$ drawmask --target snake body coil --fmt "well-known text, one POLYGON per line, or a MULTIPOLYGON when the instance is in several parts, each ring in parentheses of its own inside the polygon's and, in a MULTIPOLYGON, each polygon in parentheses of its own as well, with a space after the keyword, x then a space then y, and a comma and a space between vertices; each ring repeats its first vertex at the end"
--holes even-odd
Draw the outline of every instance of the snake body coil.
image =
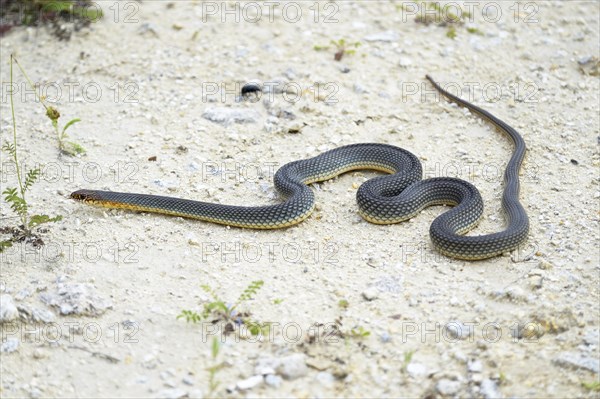
POLYGON ((408 151, 391 145, 370 143, 348 145, 331 150, 309 159, 291 162, 281 167, 276 173, 274 179, 275 187, 286 199, 282 204, 250 207, 217 204, 163 196, 92 190, 80 190, 71 194, 71 198, 99 206, 151 212, 198 219, 221 224, 258 229, 274 229, 294 225, 307 218, 313 212, 315 201, 314 194, 307 184, 330 179, 345 172, 360 169, 371 169, 390 173, 369 180, 360 186, 357 193, 357 201, 360 215, 370 222, 380 224, 396 223, 415 217, 424 207, 440 204, 454 205, 452 209, 437 217, 430 226, 430 234, 433 245, 442 254, 452 257, 470 260, 489 258, 514 249, 527 239, 529 226, 527 214, 519 201, 519 170, 525 154, 525 144, 518 132, 486 111, 455 96, 442 89, 431 77, 427 77, 434 87, 450 100, 468 108, 503 131, 513 140, 515 147, 513 154, 505 169, 502 203, 507 222, 505 230, 492 234, 473 236, 463 235, 476 225, 483 213, 483 201, 479 192, 473 185, 460 179, 443 177, 422 180, 422 169, 419 160, 408 151))

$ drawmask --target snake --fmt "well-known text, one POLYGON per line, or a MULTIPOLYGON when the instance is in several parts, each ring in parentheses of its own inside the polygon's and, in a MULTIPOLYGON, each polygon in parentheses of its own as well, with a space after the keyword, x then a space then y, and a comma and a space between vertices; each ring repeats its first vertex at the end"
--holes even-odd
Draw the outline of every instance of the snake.
POLYGON ((487 111, 447 91, 430 76, 425 78, 449 101, 466 108, 491 124, 509 137, 515 147, 504 171, 504 184, 501 202, 505 223, 501 231, 480 235, 466 235, 482 219, 484 207, 482 196, 474 185, 464 180, 452 177, 422 178, 422 166, 419 159, 411 152, 393 145, 377 143, 361 143, 342 146, 322 153, 311 158, 289 162, 278 169, 274 176, 274 186, 282 198, 281 203, 261 206, 241 206, 206 202, 165 196, 84 189, 73 192, 70 197, 83 203, 103 207, 155 213, 189 218, 231 226, 254 229, 278 229, 298 224, 309 217, 315 208, 315 195, 309 184, 325 181, 347 172, 357 170, 373 170, 386 173, 368 180, 361 184, 356 193, 359 214, 367 221, 376 224, 392 224, 402 222, 417 216, 424 208, 435 205, 448 205, 452 207, 434 219, 429 230, 431 242, 434 248, 445 256, 465 260, 478 260, 498 256, 517 248, 526 241, 529 231, 529 218, 519 199, 520 188, 519 173, 526 151, 525 141, 516 130, 487 111))

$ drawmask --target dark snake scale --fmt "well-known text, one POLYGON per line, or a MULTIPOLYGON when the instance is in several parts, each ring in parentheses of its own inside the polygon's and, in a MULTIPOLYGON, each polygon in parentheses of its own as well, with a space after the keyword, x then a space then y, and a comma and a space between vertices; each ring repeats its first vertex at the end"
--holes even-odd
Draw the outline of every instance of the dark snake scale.
POLYGON ((422 180, 422 167, 417 157, 405 150, 391 145, 371 143, 347 145, 323 153, 313 158, 291 162, 281 167, 276 173, 274 179, 275 187, 286 200, 281 204, 264 206, 233 206, 162 196, 92 190, 80 190, 71 194, 71 198, 93 205, 158 213, 197 219, 226 225, 258 229, 273 229, 287 227, 301 222, 311 214, 315 205, 315 197, 308 184, 330 179, 345 172, 360 169, 371 169, 389 173, 369 180, 362 184, 357 191, 357 201, 360 215, 368 221, 377 224, 389 224, 401 222, 416 216, 423 208, 433 205, 445 204, 455 206, 436 218, 430 226, 430 236, 434 247, 443 254, 455 258, 470 260, 490 258, 515 249, 527 239, 529 224, 527 215, 519 200, 519 172, 526 150, 524 141, 517 131, 486 111, 455 96, 441 88, 431 77, 427 76, 432 85, 449 100, 467 108, 503 131, 514 142, 514 151, 505 169, 502 205, 506 220, 506 228, 502 231, 490 234, 474 236, 463 235, 478 223, 483 213, 483 201, 477 188, 463 180, 445 177, 422 180))

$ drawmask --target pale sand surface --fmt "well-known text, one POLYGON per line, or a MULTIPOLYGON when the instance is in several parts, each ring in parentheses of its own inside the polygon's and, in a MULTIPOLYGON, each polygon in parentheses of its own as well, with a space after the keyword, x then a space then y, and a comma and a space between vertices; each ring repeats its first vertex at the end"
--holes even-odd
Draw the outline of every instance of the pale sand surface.
MULTIPOLYGON (((470 34, 461 26, 454 41, 446 36, 446 27, 418 24, 392 2, 337 2, 334 8, 310 2, 301 3, 302 17, 294 24, 279 5, 272 20, 248 21, 252 13, 220 17, 221 2, 146 2, 100 3, 107 17, 63 41, 57 41, 45 30, 15 29, 2 39, 2 142, 12 137, 10 109, 4 85, 9 81, 8 55, 14 53, 32 78, 56 98, 63 123, 76 116, 83 120, 68 131, 88 152, 80 158, 58 156, 55 138, 42 106, 20 92, 15 99, 21 160, 28 166, 42 162, 45 177, 30 192, 31 211, 65 217, 48 227, 43 248, 17 245, 2 255, 1 290, 13 298, 23 320, 2 325, 2 342, 18 343, 17 350, 2 353, 1 396, 98 397, 209 397, 210 330, 175 319, 182 309, 200 310, 210 298, 199 286, 208 284, 231 303, 252 280, 264 280, 264 288, 241 308, 252 313, 252 319, 275 323, 271 334, 258 342, 225 337, 217 362, 224 362, 214 396, 237 397, 437 397, 598 397, 581 384, 598 381, 599 271, 598 257, 599 139, 599 77, 582 74, 578 61, 598 54, 599 5, 591 2, 522 3, 499 2, 502 12, 498 22, 487 22, 483 15, 484 1, 474 8, 472 25, 484 34, 470 34), (521 176, 521 198, 532 223, 528 242, 516 252, 485 261, 469 262, 442 257, 433 250, 428 236, 429 224, 444 208, 429 208, 407 223, 388 226, 372 225, 359 217, 355 201, 356 188, 376 172, 354 172, 314 186, 319 208, 307 221, 285 230, 255 231, 157 215, 101 210, 69 200, 68 193, 83 188, 140 192, 243 205, 277 203, 271 177, 278 166, 342 145, 361 142, 389 143, 408 149, 423 160, 426 176, 459 176, 478 186, 486 203, 485 217, 472 235, 501 230, 502 171, 513 149, 507 139, 478 118, 436 96, 423 77, 428 73, 450 88, 473 88, 470 99, 521 131, 529 148, 521 176), (235 102, 241 84, 251 81, 282 81, 305 90, 297 102, 287 101, 281 93, 257 102, 235 102), (55 295, 60 288, 85 287, 99 314, 67 315, 41 301, 44 295, 55 295), (256 122, 221 125, 201 116, 210 107, 227 107, 256 112, 256 122), (364 337, 306 339, 320 322, 324 331, 338 320, 345 332, 361 327, 371 333, 364 337), (362 44, 339 62, 333 60, 334 49, 313 50, 341 38, 362 44), (260 370, 260 357, 273 366, 280 359, 298 372, 260 370), (514 338, 518 324, 537 327, 540 337, 514 338), (456 339, 446 328, 459 323, 472 327, 473 333, 456 339), (25 310, 51 311, 49 323, 33 322, 25 310), (216 84, 227 91, 209 103, 202 95, 216 84), (208 3, 217 6, 217 14, 202 20, 208 3), (236 388, 237 383, 262 373, 272 376, 246 381, 236 388), (333 24, 322 21, 331 12, 333 24)), ((3 187, 16 184, 3 152, 3 187)), ((2 225, 12 224, 14 214, 2 201, 2 225)))

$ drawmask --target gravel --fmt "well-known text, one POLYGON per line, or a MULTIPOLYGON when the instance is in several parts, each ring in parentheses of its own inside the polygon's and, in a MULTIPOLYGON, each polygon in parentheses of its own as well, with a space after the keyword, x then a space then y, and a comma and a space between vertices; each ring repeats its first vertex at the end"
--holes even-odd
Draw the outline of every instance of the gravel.
POLYGON ((13 321, 17 319, 18 315, 18 310, 11 295, 4 294, 0 296, 0 323, 5 323, 13 321))
POLYGON ((578 369, 591 371, 595 373, 600 373, 600 360, 596 357, 585 356, 578 353, 570 352, 561 352, 552 361, 557 365, 563 367, 567 367, 573 369, 578 369))
POLYGON ((261 117, 259 113, 252 109, 237 108, 217 107, 207 107, 203 113, 202 117, 212 122, 226 126, 236 123, 244 124, 245 123, 257 123, 261 117))

